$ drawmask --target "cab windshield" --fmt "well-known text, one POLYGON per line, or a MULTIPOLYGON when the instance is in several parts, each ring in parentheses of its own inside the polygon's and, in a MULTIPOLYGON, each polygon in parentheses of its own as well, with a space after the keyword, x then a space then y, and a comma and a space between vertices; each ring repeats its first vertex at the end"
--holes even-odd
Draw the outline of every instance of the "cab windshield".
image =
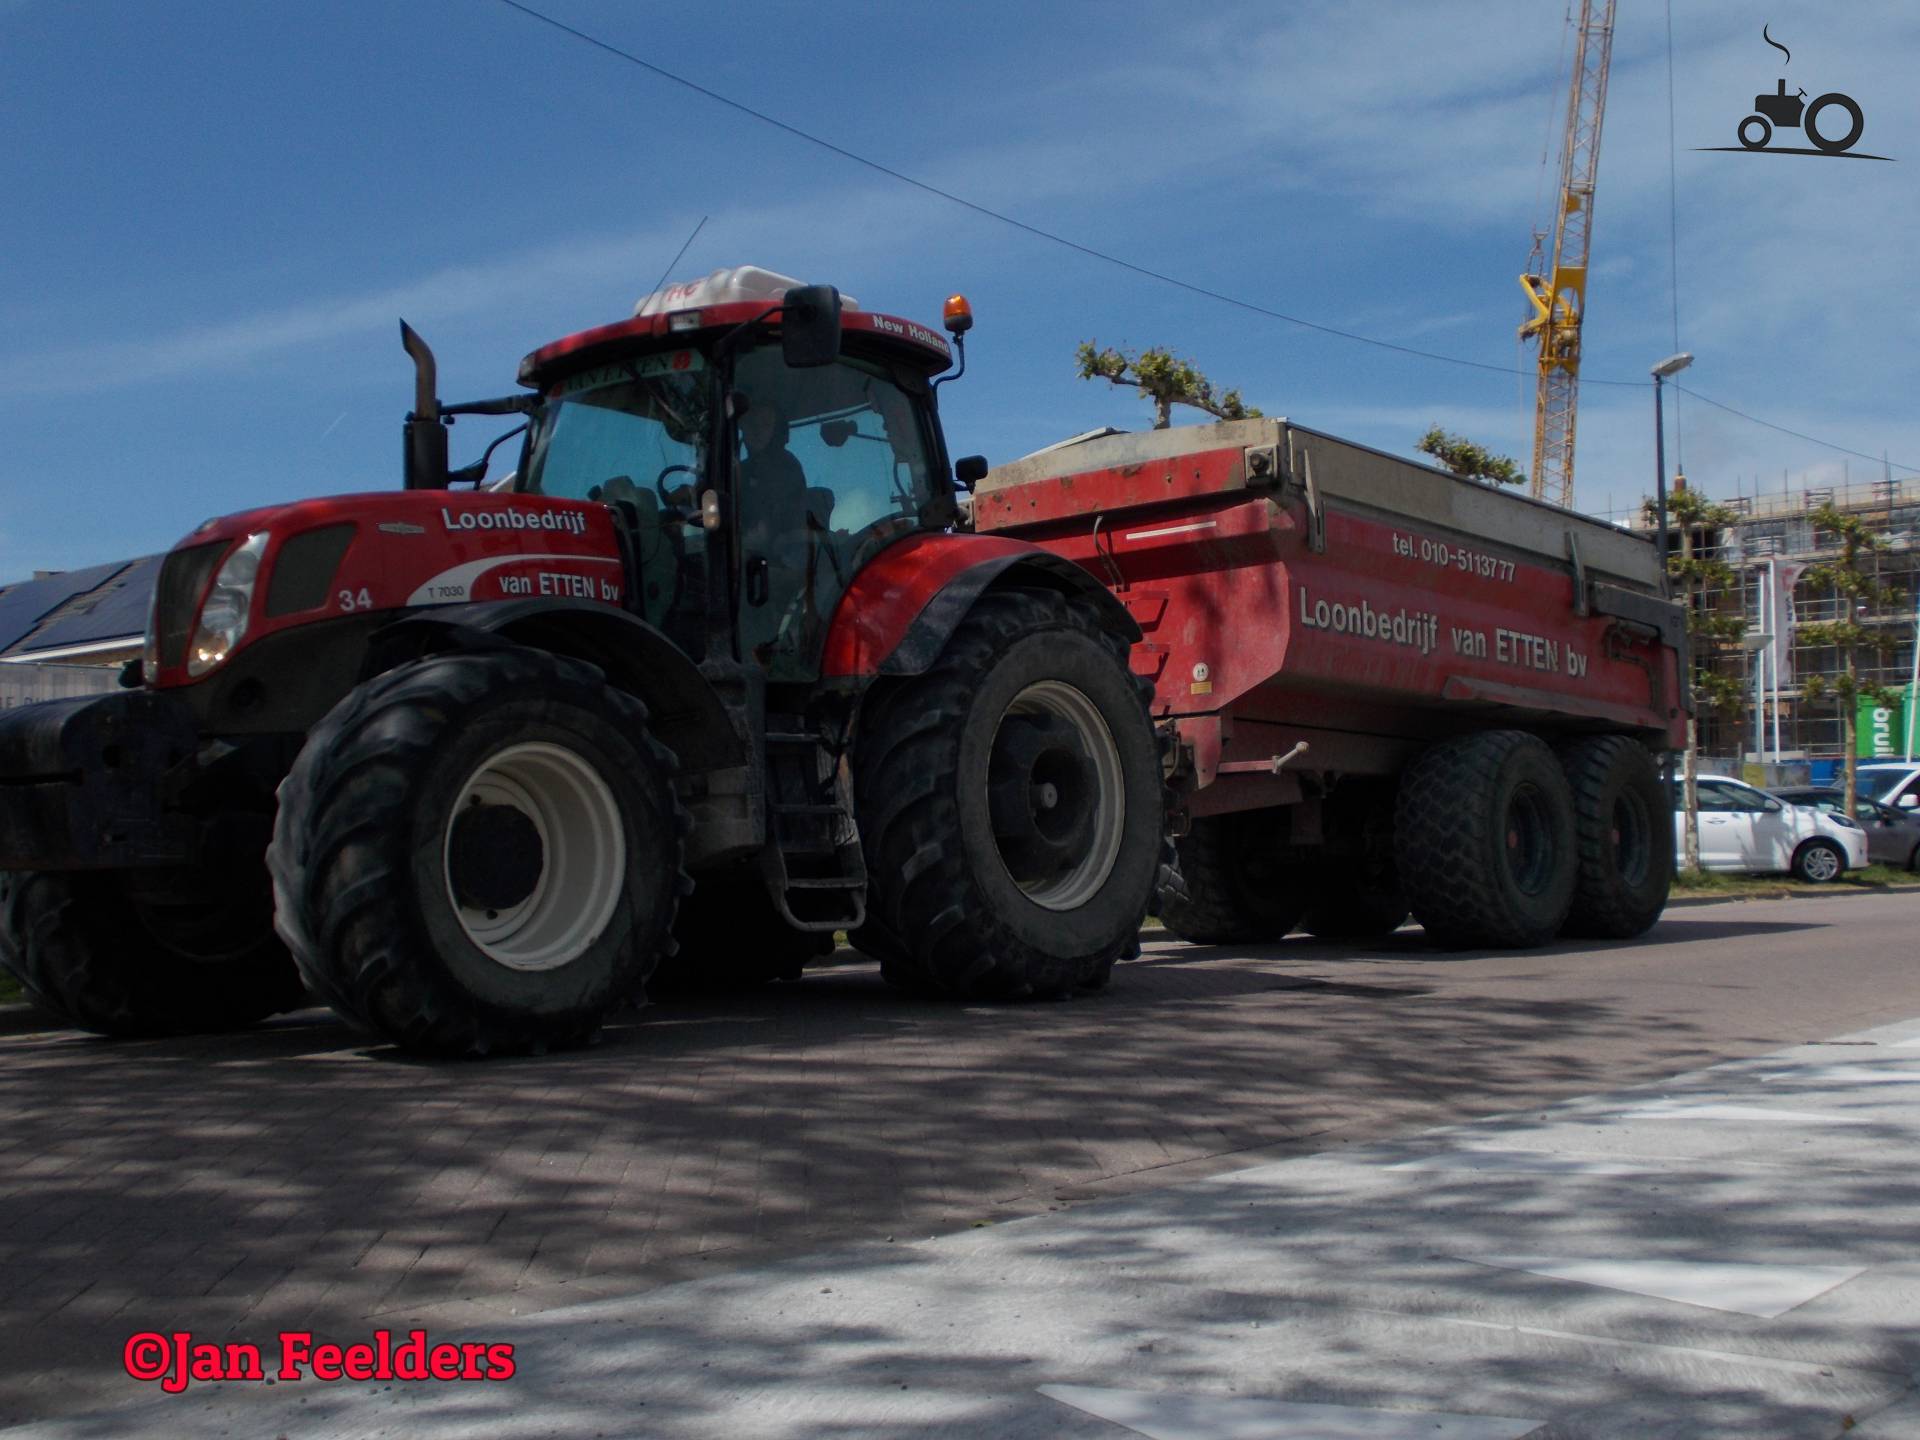
POLYGON ((530 439, 524 479, 518 488, 524 493, 602 502, 630 501, 646 509, 680 489, 697 486, 709 416, 707 374, 703 358, 695 351, 681 351, 594 367, 563 379, 551 391, 530 439))

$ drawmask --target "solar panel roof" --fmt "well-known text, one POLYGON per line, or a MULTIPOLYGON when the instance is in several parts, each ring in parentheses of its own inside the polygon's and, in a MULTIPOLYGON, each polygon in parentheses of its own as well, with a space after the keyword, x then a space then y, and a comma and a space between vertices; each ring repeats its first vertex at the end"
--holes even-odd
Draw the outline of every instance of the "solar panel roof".
POLYGON ((143 634, 146 627, 149 603, 163 557, 153 555, 128 564, 105 584, 75 603, 74 608, 44 627, 19 649, 21 653, 143 634))
MULTIPOLYGON (((21 582, 0 593, 0 652, 9 649, 34 629, 45 617, 76 596, 95 588, 130 564, 122 560, 80 570, 63 572, 46 578, 21 582)), ((144 614, 139 628, 144 629, 144 614)))

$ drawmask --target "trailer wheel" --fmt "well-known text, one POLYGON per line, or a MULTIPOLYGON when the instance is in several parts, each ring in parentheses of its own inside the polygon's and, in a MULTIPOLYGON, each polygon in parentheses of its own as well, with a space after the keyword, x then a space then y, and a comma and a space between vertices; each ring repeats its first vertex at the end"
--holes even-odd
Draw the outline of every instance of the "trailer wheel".
POLYGON ((1281 940, 1298 925, 1314 893, 1313 868, 1289 863, 1277 811, 1257 810, 1200 818, 1174 843, 1175 857, 1162 892, 1160 917, 1166 928, 1180 939, 1197 944, 1257 943, 1281 940))
POLYGON ((519 647, 428 657, 375 677, 348 694, 314 729, 283 786, 270 860, 281 929, 308 983, 349 1020, 406 1049, 443 1056, 537 1051, 585 1043, 616 1004, 637 999, 669 941, 676 904, 691 886, 681 867, 686 820, 671 786, 674 757, 649 734, 645 707, 578 661, 519 647))
POLYGON ((1643 746, 1624 735, 1588 737, 1562 745, 1557 751, 1572 793, 1577 862, 1573 900, 1562 932, 1570 936, 1623 939, 1640 935, 1652 926, 1666 905, 1673 871, 1673 826, 1670 819, 1671 805, 1654 761, 1643 746))
POLYGON ((1135 944, 1158 870, 1163 804, 1159 753, 1141 690, 1126 665, 1126 645, 1055 591, 1015 590, 983 595, 954 632, 939 660, 923 675, 881 682, 867 696, 853 750, 856 803, 870 876, 868 910, 887 979, 905 988, 974 997, 1052 996, 1104 984, 1113 962, 1135 944))
POLYGON ((777 910, 756 867, 744 866, 697 876, 693 893, 682 902, 673 930, 677 949, 661 960, 651 983, 655 993, 709 993, 752 989, 774 981, 798 979, 807 963, 833 951, 831 934, 801 931, 788 924, 777 910))
POLYGON ((0 873, 0 963, 40 1007, 81 1029, 119 1037, 219 1031, 244 1027, 301 1004, 305 995, 292 961, 272 930, 270 893, 256 850, 252 865, 215 876, 202 871, 0 873))
POLYGON ((1436 943, 1454 947, 1478 946, 1525 947, 1544 943, 1558 933, 1571 905, 1576 874, 1572 799, 1561 766, 1544 742, 1525 732, 1506 730, 1467 735, 1435 744, 1418 756, 1401 778, 1396 805, 1394 851, 1413 914, 1436 943))

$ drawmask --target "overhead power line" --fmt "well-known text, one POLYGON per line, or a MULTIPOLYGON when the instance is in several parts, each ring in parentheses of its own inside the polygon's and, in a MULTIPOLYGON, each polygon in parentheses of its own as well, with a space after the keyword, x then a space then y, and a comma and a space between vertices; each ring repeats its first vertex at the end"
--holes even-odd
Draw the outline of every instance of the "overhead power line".
POLYGON ((1904 471, 1920 473, 1920 467, 1891 461, 1883 455, 1873 455, 1844 446, 1765 420, 1676 383, 1674 388, 1680 389, 1691 398, 1755 424, 1846 455, 1888 465, 1892 468, 1904 471))
MULTIPOLYGON (((1491 373, 1527 377, 1527 370, 1412 347, 1299 317, 1153 269, 1016 218, 871 159, 721 93, 516 0, 498 0, 507 8, 620 60, 874 172, 1046 242, 1165 285, 1248 312, 1341 339, 1413 357, 1491 373)), ((1883 459, 1771 423, 1678 385, 1691 397, 1750 422, 1841 453, 1876 461, 1883 459)), ((1581 384, 1637 389, 1649 385, 1650 379, 1613 379, 1583 375, 1581 384)))
MULTIPOLYGON (((1148 267, 1023 221, 871 159, 675 73, 516 0, 498 0, 503 5, 597 49, 867 169, 1042 240, 1126 271, 1242 310, 1335 337, 1414 357, 1504 375, 1526 373, 1507 366, 1412 347, 1288 314, 1148 267)), ((1594 379, 1587 383, 1637 386, 1647 382, 1594 379)))

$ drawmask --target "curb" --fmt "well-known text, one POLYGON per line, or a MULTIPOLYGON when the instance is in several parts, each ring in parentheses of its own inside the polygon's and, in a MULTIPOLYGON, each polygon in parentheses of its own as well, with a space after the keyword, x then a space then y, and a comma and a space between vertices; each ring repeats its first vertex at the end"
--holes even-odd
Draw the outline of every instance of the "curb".
POLYGON ((1832 899, 1890 895, 1908 893, 1920 895, 1920 886, 1888 886, 1877 888, 1866 888, 1846 886, 1795 888, 1784 888, 1727 894, 1688 895, 1671 894, 1666 909, 1708 905, 1793 899, 1832 899))

